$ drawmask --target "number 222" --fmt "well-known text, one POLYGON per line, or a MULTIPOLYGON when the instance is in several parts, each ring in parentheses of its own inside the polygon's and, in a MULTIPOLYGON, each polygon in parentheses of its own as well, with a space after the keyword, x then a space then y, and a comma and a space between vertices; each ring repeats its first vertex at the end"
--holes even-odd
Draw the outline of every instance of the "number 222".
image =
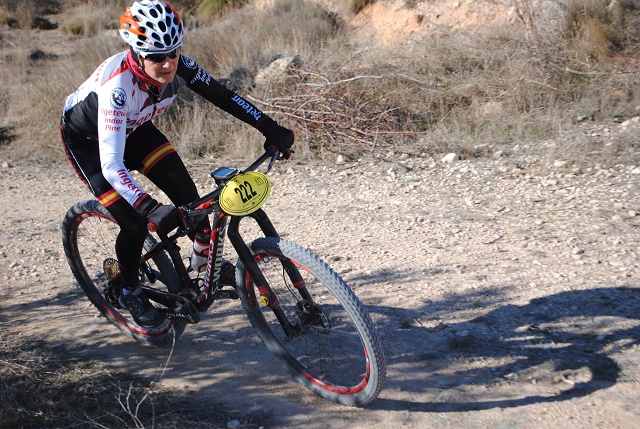
POLYGON ((235 187, 235 193, 239 194, 241 198, 242 202, 246 204, 250 199, 251 199, 258 194, 252 189, 252 188, 249 182, 245 181, 242 185, 241 183, 236 189, 235 187))

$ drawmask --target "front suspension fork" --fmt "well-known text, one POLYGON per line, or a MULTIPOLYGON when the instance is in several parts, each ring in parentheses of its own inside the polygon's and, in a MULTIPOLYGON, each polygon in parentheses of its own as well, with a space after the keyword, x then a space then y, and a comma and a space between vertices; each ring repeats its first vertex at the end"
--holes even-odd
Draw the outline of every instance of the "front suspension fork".
MULTIPOLYGON (((313 303, 313 300, 305 285, 304 280, 294 263, 287 259, 281 259, 280 261, 284 269, 291 281, 293 286, 297 289, 300 294, 302 299, 313 303)), ((251 215, 258 224, 266 237, 280 237, 266 214, 263 210, 259 210, 251 215)))
MULTIPOLYGON (((273 312, 288 338, 296 335, 300 330, 298 326, 291 323, 281 307, 277 296, 264 277, 250 250, 239 232, 239 223, 242 217, 232 217, 229 226, 227 234, 240 259, 260 292, 261 296, 265 297, 266 304, 273 312)), ((275 228, 266 214, 263 210, 258 210, 250 215, 257 223, 266 237, 279 237, 275 228)), ((308 293, 302 282, 302 278, 292 262, 288 261, 282 261, 284 267, 291 279, 294 285, 298 284, 298 288, 304 299, 311 299, 308 293)))

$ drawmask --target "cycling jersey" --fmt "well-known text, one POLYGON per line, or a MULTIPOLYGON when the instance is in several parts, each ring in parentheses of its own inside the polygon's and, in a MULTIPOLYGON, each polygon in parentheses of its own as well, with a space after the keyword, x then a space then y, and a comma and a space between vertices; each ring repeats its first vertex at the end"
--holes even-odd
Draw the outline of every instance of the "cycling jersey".
MULTIPOLYGON (((141 69, 129 50, 117 54, 105 60, 83 84, 72 94, 67 97, 64 109, 63 126, 68 132, 99 142, 99 154, 102 173, 118 195, 134 207, 146 193, 136 182, 130 174, 123 161, 127 136, 139 127, 166 110, 176 97, 179 89, 186 86, 218 107, 259 130, 264 129, 274 121, 249 102, 215 80, 191 58, 181 54, 175 77, 172 82, 164 85, 151 78, 141 69)), ((173 150, 172 145, 167 145, 165 150, 173 150)))

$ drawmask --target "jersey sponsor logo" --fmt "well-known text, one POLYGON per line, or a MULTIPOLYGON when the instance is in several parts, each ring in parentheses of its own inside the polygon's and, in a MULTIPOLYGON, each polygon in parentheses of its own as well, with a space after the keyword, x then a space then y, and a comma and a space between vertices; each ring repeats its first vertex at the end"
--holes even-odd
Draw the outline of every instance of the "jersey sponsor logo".
POLYGON ((155 109, 154 112, 149 113, 144 116, 139 118, 136 120, 128 120, 126 125, 130 128, 136 128, 156 116, 157 116, 167 110, 170 106, 168 105, 155 109))
POLYGON ((139 188, 138 188, 131 178, 129 176, 126 170, 120 169, 116 171, 118 175, 121 179, 120 184, 126 187, 130 190, 134 192, 134 194, 139 195, 145 193, 139 188))
POLYGON ((126 116, 126 113, 115 110, 110 110, 102 108, 100 110, 100 114, 107 116, 118 116, 122 117, 126 116))
POLYGON ((184 55, 181 55, 182 60, 185 66, 192 69, 195 69, 197 65, 196 66, 196 62, 192 59, 184 55))
POLYGON ((126 104, 126 93, 123 88, 117 87, 112 90, 110 97, 111 106, 117 109, 123 109, 126 104))
POLYGON ((243 108, 245 111, 256 119, 256 121, 260 120, 264 112, 259 111, 248 102, 236 94, 232 97, 232 101, 233 101, 243 108))
POLYGON ((199 80, 208 85, 210 84, 211 78, 205 70, 200 67, 199 66, 196 76, 192 79, 190 83, 193 84, 195 81, 199 80))

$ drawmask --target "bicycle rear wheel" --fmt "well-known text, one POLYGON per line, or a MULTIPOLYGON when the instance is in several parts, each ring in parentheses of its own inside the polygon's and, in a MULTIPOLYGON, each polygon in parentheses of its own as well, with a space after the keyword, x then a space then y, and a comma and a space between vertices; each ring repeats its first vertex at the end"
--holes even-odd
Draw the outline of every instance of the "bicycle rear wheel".
POLYGON ((286 367, 296 380, 320 396, 341 404, 355 406, 365 405, 377 397, 383 386, 386 375, 385 359, 382 346, 373 323, 366 309, 347 285, 331 268, 312 252, 296 244, 277 238, 261 238, 252 242, 250 246, 258 265, 269 285, 276 294, 289 321, 299 327, 296 335, 287 336, 270 308, 260 304, 261 299, 265 301, 240 260, 238 264, 238 283, 243 286, 239 292, 243 305, 254 328, 271 353, 286 367), (285 271, 284 265, 293 268, 295 283, 285 271), (303 283, 311 298, 300 294, 303 283))
MULTIPOLYGON (((166 321, 157 327, 145 328, 134 323, 126 309, 121 314, 117 294, 108 287, 108 268, 117 269, 117 262, 115 258, 115 242, 120 229, 110 213, 96 199, 77 203, 68 210, 62 224, 62 236, 63 246, 68 263, 77 281, 91 302, 104 316, 121 331, 141 343, 161 346, 170 344, 181 335, 185 328, 185 322, 166 321)), ((152 287, 177 294, 181 288, 175 269, 165 252, 160 252, 146 263, 157 280, 152 287)), ((157 241, 149 234, 144 243, 144 249, 150 249, 157 241)), ((147 278, 141 273, 141 277, 149 286, 147 278)))

